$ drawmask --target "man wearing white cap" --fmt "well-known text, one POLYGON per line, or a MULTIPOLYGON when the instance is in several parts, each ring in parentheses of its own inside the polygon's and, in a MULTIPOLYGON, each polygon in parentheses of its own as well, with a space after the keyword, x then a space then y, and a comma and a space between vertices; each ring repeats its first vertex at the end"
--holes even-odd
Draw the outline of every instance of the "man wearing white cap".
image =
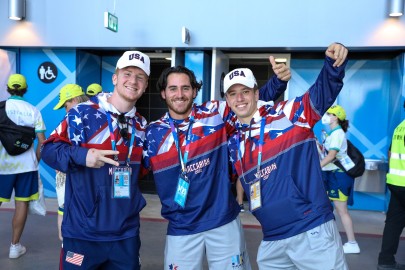
MULTIPOLYGON (((224 101, 212 101, 197 105, 192 102, 203 84, 197 81, 193 72, 185 67, 178 66, 165 69, 157 82, 157 89, 168 106, 168 112, 158 120, 150 123, 144 145, 144 163, 147 168, 152 169, 158 194, 162 204, 162 216, 169 221, 166 240, 164 265, 166 270, 179 269, 201 269, 205 255, 210 270, 251 270, 242 227, 239 217, 240 208, 231 191, 227 142, 228 137, 235 129, 233 125, 234 115, 224 101)), ((275 74, 263 89, 271 99, 284 92, 291 73, 284 64, 276 64, 273 57, 271 61, 275 74)))
POLYGON ((227 102, 237 116, 237 132, 229 139, 229 147, 232 161, 249 201, 250 210, 260 223, 264 235, 258 251, 257 260, 259 269, 347 269, 340 236, 335 223, 332 206, 324 189, 315 137, 312 128, 333 103, 343 86, 344 69, 346 65, 347 49, 341 44, 333 43, 327 48, 324 66, 314 85, 301 96, 275 105, 260 101, 256 83, 252 72, 247 69, 236 69, 227 74, 224 80, 224 88, 227 102))
POLYGON ((140 247, 139 227, 140 223, 139 213, 146 203, 136 183, 138 177, 142 155, 142 146, 145 135, 146 120, 136 112, 135 104, 145 91, 150 73, 150 61, 148 56, 138 51, 127 51, 118 60, 115 73, 112 77, 114 88, 113 93, 101 93, 90 100, 80 104, 70 110, 64 119, 44 144, 42 151, 43 160, 52 168, 66 173, 65 202, 65 209, 62 226, 63 246, 61 261, 64 270, 75 269, 79 266, 84 269, 140 269, 139 251, 140 247))

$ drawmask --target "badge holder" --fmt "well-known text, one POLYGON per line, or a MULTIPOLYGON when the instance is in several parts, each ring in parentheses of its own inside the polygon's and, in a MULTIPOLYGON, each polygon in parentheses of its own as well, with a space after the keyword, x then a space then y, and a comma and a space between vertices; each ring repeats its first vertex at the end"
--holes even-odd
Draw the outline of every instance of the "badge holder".
POLYGON ((192 110, 192 114, 190 118, 190 122, 186 138, 186 145, 184 155, 184 157, 182 156, 180 144, 178 136, 173 120, 169 116, 169 121, 173 137, 178 154, 179 159, 181 166, 181 174, 179 175, 178 182, 174 199, 175 203, 176 203, 184 209, 186 202, 190 184, 190 182, 186 174, 186 167, 190 145, 191 139, 191 134, 192 127, 194 120, 194 110, 192 110))
POLYGON ((188 179, 186 175, 185 174, 181 174, 179 177, 175 196, 174 201, 183 208, 185 207, 185 205, 190 184, 188 179))
POLYGON ((260 179, 256 179, 253 183, 250 184, 250 208, 251 212, 252 212, 260 208, 261 208, 262 204, 261 199, 261 188, 260 179))
POLYGON ((130 167, 124 166, 121 166, 113 168, 112 181, 112 197, 115 198, 122 198, 126 199, 130 198, 131 194, 130 193, 131 180, 130 173, 130 167))
MULTIPOLYGON (((131 198, 131 191, 130 193, 131 185, 131 178, 132 170, 130 166, 130 159, 133 147, 135 143, 135 132, 136 134, 135 125, 136 127, 135 119, 132 119, 133 124, 132 129, 131 139, 128 147, 128 151, 126 161, 126 166, 118 166, 112 168, 112 198, 120 198, 127 199, 131 198)), ((110 137, 112 146, 112 150, 117 150, 116 145, 116 141, 114 133, 114 127, 113 129, 110 113, 106 113, 107 120, 110 133, 110 137)), ((118 155, 114 155, 114 160, 119 162, 118 155)))

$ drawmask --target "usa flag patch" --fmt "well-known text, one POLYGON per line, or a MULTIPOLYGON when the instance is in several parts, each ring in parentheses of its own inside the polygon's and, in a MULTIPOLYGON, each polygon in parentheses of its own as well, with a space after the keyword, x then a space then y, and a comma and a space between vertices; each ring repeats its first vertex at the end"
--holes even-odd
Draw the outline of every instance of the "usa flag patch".
POLYGON ((84 255, 83 255, 69 251, 68 251, 66 255, 66 262, 72 263, 72 264, 76 265, 81 266, 82 263, 84 258, 84 255))

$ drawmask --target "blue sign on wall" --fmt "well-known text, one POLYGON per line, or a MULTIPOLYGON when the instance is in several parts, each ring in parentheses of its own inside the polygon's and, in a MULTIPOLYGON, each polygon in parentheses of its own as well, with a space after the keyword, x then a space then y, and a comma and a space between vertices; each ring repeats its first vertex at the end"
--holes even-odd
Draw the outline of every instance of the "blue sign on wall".
MULTIPOLYGON (((76 50, 48 50, 22 49, 20 57, 20 72, 26 77, 28 86, 28 91, 24 98, 29 102, 34 105, 40 110, 47 129, 45 134, 47 138, 52 131, 56 128, 65 115, 65 111, 63 109, 55 111, 53 108, 57 103, 59 99, 59 91, 66 83, 76 83, 76 50), (38 71, 42 69, 43 73, 38 71), (55 72, 54 68, 58 69, 55 72), (45 78, 51 78, 50 80, 45 78)), ((55 197, 55 171, 47 166, 44 162, 40 161, 40 169, 41 179, 44 186, 45 196, 55 197)))

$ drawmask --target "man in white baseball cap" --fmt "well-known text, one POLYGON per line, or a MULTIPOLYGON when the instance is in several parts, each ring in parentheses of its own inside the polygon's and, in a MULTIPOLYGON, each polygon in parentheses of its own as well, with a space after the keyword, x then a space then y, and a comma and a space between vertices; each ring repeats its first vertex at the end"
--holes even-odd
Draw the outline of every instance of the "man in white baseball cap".
POLYGON ((257 83, 255 78, 251 70, 247 68, 239 68, 233 70, 227 74, 224 78, 224 92, 226 93, 229 89, 232 86, 236 84, 242 84, 250 88, 254 88, 256 86, 257 88, 257 83))
POLYGON ((259 91, 257 91, 257 83, 255 78, 251 70, 247 68, 239 68, 233 70, 227 74, 224 78, 224 91, 228 104, 237 115, 241 121, 246 118, 251 119, 253 115, 257 110, 257 102, 259 99, 259 91), (253 93, 253 96, 248 94, 253 93))
POLYGON ((228 105, 237 116, 235 124, 240 129, 229 137, 228 145, 231 161, 249 201, 250 210, 260 223, 263 233, 263 239, 259 246, 257 258, 258 269, 348 269, 344 254, 339 232, 336 225, 332 206, 325 191, 313 130, 314 126, 335 100, 343 86, 348 50, 341 43, 332 43, 325 51, 325 63, 315 83, 302 95, 274 105, 260 100, 255 78, 249 69, 236 69, 227 74, 224 79, 224 90, 228 105))
POLYGON ((65 186, 65 206, 62 226, 63 246, 61 265, 66 270, 73 270, 80 266, 84 269, 117 269, 140 270, 139 252, 141 243, 139 234, 140 218, 139 214, 146 203, 137 184, 142 155, 142 147, 145 135, 146 121, 136 110, 135 105, 147 88, 150 71, 150 61, 148 56, 138 51, 127 51, 118 60, 112 79, 114 89, 112 93, 101 93, 90 100, 77 106, 74 110, 70 110, 65 118, 44 144, 42 152, 43 160, 52 168, 66 173, 66 183, 71 183, 65 186), (96 201, 98 208, 88 216, 81 215, 94 207, 96 201), (81 200, 76 200, 73 194, 77 194, 81 200), (64 158, 54 158, 60 155, 64 158))
POLYGON ((130 66, 137 67, 143 70, 146 74, 148 77, 150 74, 150 61, 149 57, 145 54, 141 52, 137 51, 126 51, 120 58, 117 63, 116 68, 117 69, 122 69, 130 66))

